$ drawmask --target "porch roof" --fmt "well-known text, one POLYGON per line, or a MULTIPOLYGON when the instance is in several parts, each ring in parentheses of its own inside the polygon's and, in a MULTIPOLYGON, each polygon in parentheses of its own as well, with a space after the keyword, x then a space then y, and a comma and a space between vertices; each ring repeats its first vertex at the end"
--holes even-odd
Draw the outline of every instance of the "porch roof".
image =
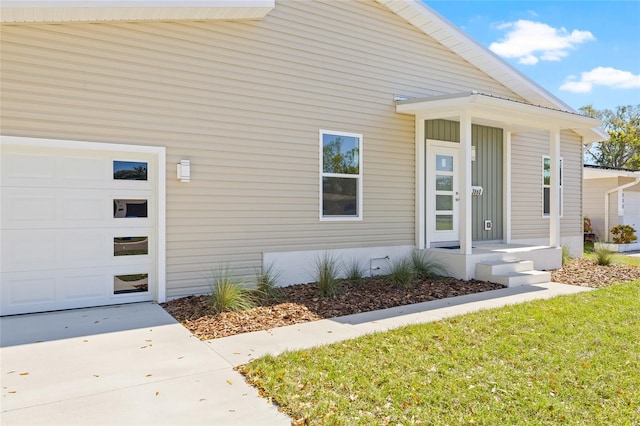
POLYGON ((503 128, 514 132, 547 130, 552 129, 571 130, 583 137, 583 143, 590 143, 608 139, 608 135, 599 127, 602 121, 572 112, 542 106, 538 106, 514 100, 474 91, 448 95, 402 100, 396 101, 396 112, 405 114, 418 115, 425 119, 450 119, 456 121, 462 112, 470 113, 473 123, 503 128))
POLYGON ((621 177, 636 178, 640 177, 640 170, 635 170, 620 168, 599 166, 589 165, 584 165, 584 169, 583 173, 584 179, 596 179, 600 178, 621 177))

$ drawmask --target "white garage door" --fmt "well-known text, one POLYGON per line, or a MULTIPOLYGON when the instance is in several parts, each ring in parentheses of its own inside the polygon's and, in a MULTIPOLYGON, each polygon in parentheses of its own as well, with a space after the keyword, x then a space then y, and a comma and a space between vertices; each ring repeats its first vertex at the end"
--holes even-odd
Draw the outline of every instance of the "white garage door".
POLYGON ((124 151, 95 150, 2 144, 1 155, 1 225, 0 314, 4 315, 153 300, 156 296, 158 277, 158 228, 157 207, 158 159, 154 154, 124 151))

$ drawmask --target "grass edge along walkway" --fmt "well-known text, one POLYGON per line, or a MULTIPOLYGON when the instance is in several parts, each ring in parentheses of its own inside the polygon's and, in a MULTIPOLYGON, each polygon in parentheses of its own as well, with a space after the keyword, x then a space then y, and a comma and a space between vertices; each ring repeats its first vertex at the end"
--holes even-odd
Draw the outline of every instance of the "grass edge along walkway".
POLYGON ((483 311, 428 324, 410 326, 317 348, 261 358, 239 368, 249 381, 294 419, 312 424, 604 424, 636 425, 640 423, 640 280, 589 292, 483 311))

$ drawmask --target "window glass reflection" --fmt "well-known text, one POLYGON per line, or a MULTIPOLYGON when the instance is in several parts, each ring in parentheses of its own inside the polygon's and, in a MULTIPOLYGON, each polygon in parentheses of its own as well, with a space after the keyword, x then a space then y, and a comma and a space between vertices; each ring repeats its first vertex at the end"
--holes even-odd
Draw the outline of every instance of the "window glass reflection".
POLYGON ((118 199, 114 199, 113 204, 113 218, 144 218, 148 217, 148 204, 147 200, 136 200, 118 199))
POLYGON ((359 175, 359 164, 360 138, 351 136, 323 134, 323 173, 350 174, 359 175))
POLYGON ((120 180, 147 180, 147 162, 118 161, 113 161, 113 178, 120 180))
POLYGON ((448 211, 453 210, 453 196, 449 195, 436 195, 436 209, 437 211, 441 211, 443 210, 448 211))
POLYGON ((143 255, 148 255, 148 237, 144 236, 140 236, 138 237, 114 237, 114 256, 143 255))
POLYGON ((436 190, 441 191, 453 191, 453 176, 437 175, 436 176, 436 190))
POLYGON ((358 182, 357 179, 329 177, 323 177, 323 203, 322 207, 324 216, 357 216, 357 186, 358 182))
POLYGON ((449 230, 453 230, 453 216, 451 215, 436 215, 436 230, 439 231, 449 230))
POLYGON ((148 273, 140 274, 120 275, 114 276, 114 294, 134 293, 139 292, 148 292, 148 273))
POLYGON ((453 158, 452 156, 444 155, 436 155, 436 170, 439 171, 453 171, 453 158))

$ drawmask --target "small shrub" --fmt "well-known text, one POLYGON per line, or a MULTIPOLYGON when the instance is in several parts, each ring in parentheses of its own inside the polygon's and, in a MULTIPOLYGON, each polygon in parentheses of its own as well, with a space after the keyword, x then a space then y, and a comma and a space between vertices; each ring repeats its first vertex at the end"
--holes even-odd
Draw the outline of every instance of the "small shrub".
POLYGON ((392 287, 403 288, 409 287, 415 276, 414 267, 411 258, 402 258, 395 261, 387 261, 387 275, 392 287))
POLYGON ((352 284, 358 286, 362 284, 364 273, 364 268, 360 260, 356 258, 352 258, 349 263, 345 264, 343 267, 346 275, 346 279, 352 284))
POLYGON ((564 244, 563 246, 562 244, 562 264, 563 266, 567 264, 572 258, 572 257, 570 253, 570 248, 568 245, 564 244))
POLYGON ((597 265, 606 266, 610 265, 612 262, 612 258, 614 253, 611 251, 603 248, 599 248, 595 250, 596 260, 597 265))
POLYGON ((256 280, 257 286, 255 291, 259 300, 263 302, 278 300, 279 297, 278 282, 282 275, 281 271, 277 271, 272 264, 270 264, 263 268, 261 273, 257 274, 256 280))
POLYGON ((433 260, 423 251, 419 250, 414 250, 410 256, 411 263, 415 277, 420 278, 420 279, 437 277, 446 275, 446 271, 444 267, 433 260))
POLYGON ((635 234, 635 229, 628 225, 617 225, 610 230, 613 235, 613 242, 621 244, 627 244, 637 240, 637 236, 635 234))
POLYGON ((589 217, 587 216, 586 215, 583 219, 583 232, 586 233, 593 233, 593 229, 591 221, 589 217))
POLYGON ((584 253, 594 253, 595 247, 595 243, 592 241, 585 241, 584 244, 584 253))
POLYGON ((230 276, 226 270, 214 276, 211 288, 210 302, 213 310, 217 313, 233 311, 240 311, 249 309, 255 306, 254 298, 250 290, 246 289, 242 281, 230 276))
POLYGON ((315 265, 316 279, 319 291, 322 297, 334 297, 339 291, 339 279, 340 269, 337 257, 331 253, 325 252, 322 257, 316 259, 315 265))

